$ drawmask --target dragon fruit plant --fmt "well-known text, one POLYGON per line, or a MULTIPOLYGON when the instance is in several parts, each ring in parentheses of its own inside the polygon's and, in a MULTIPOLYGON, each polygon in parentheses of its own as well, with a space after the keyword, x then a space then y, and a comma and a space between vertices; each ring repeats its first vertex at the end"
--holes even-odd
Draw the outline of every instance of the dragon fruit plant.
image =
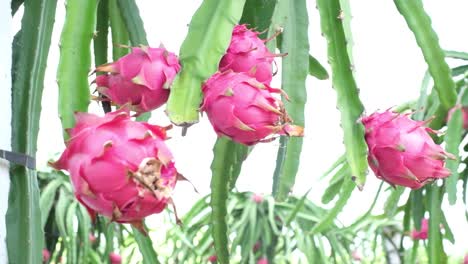
POLYGON ((272 70, 272 65, 274 57, 279 55, 271 54, 265 44, 266 41, 259 38, 258 35, 261 33, 248 29, 246 25, 236 25, 233 30, 231 41, 226 53, 222 58, 219 65, 219 69, 221 72, 229 70, 232 70, 236 72, 245 72, 254 77, 260 82, 267 84, 270 84, 273 75, 272 70))
POLYGON ((156 48, 143 46, 132 48, 132 52, 122 57, 115 62, 96 67, 96 72, 106 72, 107 74, 97 76, 95 81, 97 86, 97 90, 106 96, 113 102, 119 105, 130 103, 131 109, 137 112, 147 112, 155 109, 161 106, 167 101, 169 94, 169 90, 174 79, 181 67, 177 56, 162 47, 156 48))
POLYGON ((444 160, 447 158, 455 158, 450 154, 443 150, 439 145, 435 144, 433 140, 428 133, 433 133, 433 130, 424 126, 425 122, 411 120, 408 115, 396 113, 391 111, 387 111, 380 113, 375 113, 363 118, 362 121, 366 129, 365 136, 369 151, 368 161, 371 168, 377 177, 387 182, 392 185, 399 185, 417 189, 434 180, 447 177, 452 173, 444 167, 444 160))
POLYGON ((88 210, 93 218, 96 212, 104 215, 117 222, 124 223, 131 223, 142 229, 141 221, 145 217, 152 214, 161 212, 171 200, 171 193, 176 183, 178 174, 170 151, 164 143, 167 128, 151 125, 147 123, 131 121, 128 109, 123 108, 117 111, 109 113, 102 117, 87 113, 76 113, 76 126, 69 130, 70 138, 67 143, 67 147, 58 161, 50 164, 57 169, 67 170, 70 174, 76 197, 88 210))
POLYGON ((271 140, 268 136, 275 134, 293 136, 303 136, 303 128, 291 124, 292 121, 287 114, 280 100, 275 98, 274 94, 281 94, 282 90, 271 87, 267 84, 262 83, 245 73, 237 73, 230 70, 224 72, 215 74, 205 82, 202 88, 204 98, 201 110, 207 113, 209 119, 217 134, 226 136, 237 142, 247 145, 251 145, 261 142, 266 142, 271 140))

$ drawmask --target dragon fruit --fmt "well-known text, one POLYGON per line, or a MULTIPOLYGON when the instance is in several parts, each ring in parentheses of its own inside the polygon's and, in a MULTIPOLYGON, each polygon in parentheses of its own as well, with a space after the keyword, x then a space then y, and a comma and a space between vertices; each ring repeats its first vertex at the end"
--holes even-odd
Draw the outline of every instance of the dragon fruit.
POLYGON ((269 263, 267 258, 265 257, 260 258, 257 262, 257 264, 268 264, 269 263))
POLYGON ((416 189, 420 188, 429 182, 435 179, 448 177, 451 173, 448 169, 444 168, 444 160, 447 158, 454 158, 452 154, 445 152, 438 144, 437 146, 427 132, 435 132, 429 128, 423 126, 425 122, 420 122, 412 120, 405 114, 401 114, 390 111, 386 111, 381 113, 375 113, 367 117, 361 118, 366 130, 365 137, 369 151, 368 159, 370 167, 374 172, 376 176, 393 185, 399 185, 416 189))
POLYGON ((421 223, 420 230, 413 230, 411 233, 411 238, 414 240, 424 240, 428 238, 428 228, 429 223, 428 219, 424 218, 421 221, 421 223))
POLYGON ((263 40, 258 37, 260 33, 249 29, 244 25, 236 25, 233 30, 231 41, 226 53, 222 58, 219 65, 219 70, 222 72, 230 69, 236 72, 245 72, 256 78, 260 82, 270 84, 272 77, 272 63, 275 56, 277 55, 270 53, 263 40))
POLYGON ((217 261, 217 256, 216 255, 212 255, 208 257, 208 261, 211 263, 216 263, 217 261))
POLYGON ((47 263, 49 261, 50 257, 50 253, 47 249, 43 249, 42 252, 42 259, 43 263, 47 263))
POLYGON ((262 203, 264 199, 263 195, 256 193, 255 193, 251 196, 251 200, 256 203, 258 204, 262 203))
POLYGON ((118 253, 112 252, 109 255, 109 259, 111 264, 121 264, 122 262, 122 258, 118 253))
POLYGON ((269 141, 272 139, 265 139, 268 135, 275 134, 294 136, 303 136, 303 128, 289 124, 291 121, 284 109, 280 100, 277 99, 272 95, 281 93, 281 89, 276 89, 261 83, 254 78, 244 73, 238 73, 231 71, 224 72, 215 74, 205 82, 202 88, 204 99, 201 108, 201 110, 206 112, 210 121, 218 135, 224 135, 229 137, 235 141, 247 145, 252 145, 259 142, 269 141))
POLYGON ((169 89, 176 75, 180 70, 180 65, 177 56, 163 48, 153 48, 141 46, 133 48, 131 53, 122 57, 115 62, 99 66, 96 70, 98 72, 106 72, 107 74, 97 76, 96 80, 97 90, 109 98, 110 100, 119 105, 130 103, 132 110, 139 112, 145 112, 153 110, 161 106, 167 101, 169 94, 169 89))
POLYGON ((76 126, 68 131, 71 137, 66 143, 67 147, 57 162, 51 164, 54 168, 67 170, 70 174, 76 198, 87 208, 93 219, 96 212, 104 215, 117 222, 124 223, 131 223, 142 230, 142 219, 151 214, 161 212, 168 203, 172 203, 171 192, 175 186, 178 176, 171 153, 165 144, 166 134, 166 128, 161 127, 131 120, 128 109, 122 108, 103 117, 87 113, 76 113, 76 126))

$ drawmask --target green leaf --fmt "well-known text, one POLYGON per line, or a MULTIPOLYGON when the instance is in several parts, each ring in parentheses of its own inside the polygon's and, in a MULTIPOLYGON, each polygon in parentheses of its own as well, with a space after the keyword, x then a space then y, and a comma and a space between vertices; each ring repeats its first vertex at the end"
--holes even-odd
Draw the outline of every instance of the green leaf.
POLYGON ((112 55, 113 61, 117 61, 121 57, 125 56, 129 52, 129 48, 122 47, 130 44, 127 29, 125 25, 121 16, 119 8, 117 4, 117 0, 109 0, 109 17, 111 30, 112 40, 112 55))
POLYGON ((133 234, 138 245, 139 250, 143 257, 143 264, 158 264, 160 263, 157 257, 157 255, 154 249, 152 244, 153 244, 150 237, 144 235, 134 227, 132 227, 133 234))
POLYGON ((211 187, 211 197, 210 202, 212 210, 211 218, 213 241, 214 239, 214 246, 219 263, 224 264, 229 263, 228 234, 228 229, 226 219, 227 213, 226 204, 228 196, 229 170, 229 166, 226 166, 225 155, 227 154, 226 149, 228 148, 230 140, 221 136, 217 141, 213 149, 214 157, 211 167, 212 172, 211 187))
POLYGON ((346 45, 352 41, 349 30, 345 32, 347 28, 343 24, 349 23, 350 16, 344 15, 343 10, 339 0, 318 0, 317 5, 320 15, 322 32, 327 40, 328 46, 328 56, 332 71, 332 83, 337 93, 337 106, 341 113, 341 124, 343 128, 344 136, 344 142, 346 149, 346 155, 350 168, 351 173, 358 187, 362 188, 365 182, 367 166, 367 146, 364 137, 364 127, 358 120, 363 112, 364 108, 359 98, 357 85, 353 75, 350 48, 346 45), (344 19, 340 19, 343 15, 344 19))
POLYGON ((463 119, 462 115, 461 106, 456 108, 447 124, 447 131, 445 135, 444 140, 446 144, 445 148, 447 152, 453 154, 455 157, 455 159, 450 159, 446 161, 446 168, 450 170, 451 174, 446 180, 446 189, 448 196, 448 200, 450 205, 454 205, 456 201, 457 197, 457 184, 459 176, 458 170, 459 164, 459 146, 461 142, 464 128, 463 127, 463 119))
POLYGON ((56 195, 58 189, 62 183, 63 182, 59 179, 55 179, 47 184, 43 189, 40 195, 39 206, 40 204, 41 216, 41 221, 42 227, 43 229, 49 216, 49 213, 51 209, 54 204, 56 195))
POLYGON ((443 110, 448 111, 456 103, 456 96, 455 85, 451 76, 451 71, 445 60, 445 55, 439 44, 438 36, 431 27, 431 19, 425 11, 421 0, 405 1, 407 0, 394 0, 396 7, 407 23, 409 28, 414 34, 417 43, 421 49, 425 60, 428 65, 430 73, 433 79, 443 110))
POLYGON ((78 261, 78 263, 86 263, 86 260, 93 257, 91 253, 90 246, 89 236, 91 228, 91 220, 89 215, 86 209, 83 205, 79 204, 78 203, 77 218, 77 219, 79 227, 78 234, 80 237, 80 241, 82 246, 80 248, 80 253, 78 261))
POLYGON ((421 221, 424 217, 424 214, 426 210, 426 207, 424 202, 424 198, 422 193, 422 189, 417 189, 419 190, 412 191, 411 194, 411 206, 413 218, 413 222, 416 229, 419 230, 421 229, 421 221))
POLYGON ((65 188, 60 188, 58 201, 55 207, 55 221, 60 232, 61 236, 66 238, 68 235, 65 219, 66 217, 67 209, 72 202, 68 197, 64 189, 65 188))
POLYGON ((384 206, 384 211, 387 217, 391 218, 396 214, 398 206, 398 203, 402 194, 404 193, 405 189, 405 188, 401 186, 398 186, 393 189, 392 190, 384 206))
POLYGON ((74 229, 73 223, 75 219, 75 216, 77 212, 77 202, 72 202, 70 206, 68 206, 66 214, 65 223, 67 231, 68 236, 66 237, 68 241, 67 254, 67 263, 72 264, 77 264, 77 245, 78 245, 76 237, 76 233, 74 229))
POLYGON ((430 264, 443 264, 447 263, 447 257, 443 247, 442 240, 442 236, 440 230, 440 224, 442 219, 441 202, 442 199, 441 194, 441 188, 437 186, 429 186, 425 188, 428 194, 429 202, 429 212, 430 216, 429 221, 428 244, 428 258, 430 264))
POLYGON ((344 181, 344 178, 349 175, 349 168, 345 163, 336 173, 332 178, 329 183, 328 187, 325 190, 321 200, 323 204, 327 204, 332 201, 335 197, 340 191, 344 181))
MULTIPOLYGON (((58 68, 57 77, 59 89, 59 115, 61 119, 63 129, 71 128, 75 125, 74 112, 87 112, 90 96, 90 90, 88 80, 89 71, 91 66, 91 55, 90 46, 94 33, 98 0, 82 0, 80 1, 67 1, 66 14, 61 36, 60 45, 60 58, 58 68)), ((66 140, 69 136, 64 133, 64 137, 66 140)))
MULTIPOLYGON (((12 90, 12 150, 32 156, 36 155, 42 94, 44 83, 44 76, 54 22, 56 6, 56 0, 35 1, 29 0, 24 3, 24 13, 21 23, 21 32, 15 37, 13 45, 12 90)), ((38 220, 42 220, 39 202, 39 192, 36 172, 21 166, 12 165, 10 171, 10 187, 8 201, 8 207, 6 215, 6 236, 8 263, 40 263, 42 259, 43 237, 42 224, 38 224, 38 220)), ((10 87, 3 87, 4 90, 10 87)))
POLYGON ((310 75, 315 77, 320 80, 325 80, 329 78, 329 75, 327 71, 317 59, 311 55, 309 55, 309 73, 310 75))
POLYGON ((183 68, 175 80, 167 104, 167 113, 169 117, 174 124, 188 126, 197 122, 199 118, 199 107, 202 99, 201 86, 206 79, 217 71, 219 61, 226 50, 229 44, 233 27, 237 24, 241 16, 245 0, 230 1, 204 0, 201 5, 192 18, 187 36, 182 45, 179 53, 181 62, 183 68))
POLYGON ((431 77, 429 71, 426 71, 421 85, 420 91, 420 95, 418 99, 417 105, 416 109, 418 110, 413 114, 413 119, 416 120, 424 120, 424 114, 428 109, 428 90, 431 79, 431 77))
POLYGON ((109 256, 110 253, 114 251, 114 244, 115 230, 117 223, 111 222, 106 222, 105 225, 104 229, 105 241, 106 241, 105 246, 104 256, 109 256))
MULTIPOLYGON (((294 1, 280 1, 277 6, 274 17, 275 23, 283 28, 282 38, 280 48, 281 52, 289 54, 282 58, 282 89, 289 95, 289 101, 284 103, 288 115, 294 120, 294 124, 300 126, 304 126, 305 121, 304 116, 304 110, 307 97, 306 90, 306 80, 308 73, 308 67, 309 63, 308 56, 309 51, 308 32, 308 16, 305 0, 298 0, 294 1)), ((273 193, 276 199, 280 201, 285 200, 293 187, 298 170, 303 141, 303 137, 296 137, 288 138, 285 136, 281 136, 277 157, 277 161, 274 174, 273 193)))
POLYGON ((344 207, 345 206, 355 187, 356 186, 350 177, 346 177, 341 190, 339 198, 332 209, 330 209, 326 215, 322 217, 321 221, 316 224, 310 232, 313 235, 321 232, 329 228, 333 223, 333 222, 344 207))
POLYGON ((467 52, 453 51, 445 50, 444 52, 446 57, 449 58, 460 59, 464 60, 468 60, 468 54, 467 52))

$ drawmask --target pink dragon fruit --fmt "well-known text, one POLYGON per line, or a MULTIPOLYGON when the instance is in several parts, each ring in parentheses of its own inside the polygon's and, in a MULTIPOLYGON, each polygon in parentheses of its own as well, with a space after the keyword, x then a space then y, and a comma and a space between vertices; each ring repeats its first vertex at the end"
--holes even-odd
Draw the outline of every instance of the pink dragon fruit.
POLYGON ((251 198, 253 202, 257 203, 258 204, 262 203, 264 198, 263 197, 261 194, 255 193, 254 193, 251 198))
POLYGON ((428 226, 429 224, 428 219, 424 218, 421 221, 421 223, 420 230, 416 230, 416 229, 411 232, 411 238, 414 240, 424 240, 428 238, 428 226))
POLYGON ((118 253, 112 252, 109 255, 109 259, 111 264, 121 264, 122 262, 122 258, 118 253))
POLYGON ((94 243, 96 240, 96 236, 95 238, 94 234, 90 233, 88 236, 88 239, 90 243, 94 243))
POLYGON ((161 212, 168 203, 172 203, 171 192, 175 186, 178 176, 171 153, 165 144, 166 135, 165 128, 131 120, 128 109, 123 108, 114 112, 109 113, 102 117, 87 113, 76 113, 76 126, 68 131, 71 137, 66 143, 67 147, 57 162, 51 164, 54 168, 66 170, 70 173, 72 183, 76 197, 88 210, 93 218, 96 212, 104 215, 117 222, 134 224, 138 228, 143 229, 141 224, 143 218, 151 214, 161 212))
POLYGON ((376 176, 393 185, 399 185, 416 189, 420 188, 427 183, 435 179, 448 177, 451 173, 448 169, 444 168, 444 159, 448 158, 454 158, 452 154, 445 152, 438 144, 437 146, 427 132, 435 132, 429 128, 424 127, 424 122, 419 122, 412 120, 406 115, 397 113, 390 111, 386 111, 382 113, 375 113, 367 117, 362 118, 362 122, 366 128, 365 137, 369 151, 368 159, 370 167, 374 172, 376 176))
POLYGON ((464 107, 458 106, 455 107, 449 110, 447 118, 447 123, 449 119, 450 120, 454 112, 457 107, 461 107, 462 118, 463 122, 463 126, 465 130, 468 130, 468 106, 462 106, 464 107))
POLYGON ((169 94, 169 89, 176 75, 180 70, 180 65, 177 56, 163 48, 152 48, 143 46, 138 48, 133 48, 131 53, 124 56, 115 62, 99 66, 96 70, 98 72, 107 72, 108 74, 97 76, 96 80, 97 90, 106 96, 112 101, 119 105, 130 103, 131 109, 137 112, 145 112, 153 110, 161 106, 167 101, 169 94))
POLYGON ((236 72, 245 72, 256 78, 260 82, 270 84, 272 77, 272 66, 273 58, 278 55, 270 53, 263 40, 257 36, 261 33, 247 29, 246 25, 236 25, 233 30, 231 41, 226 53, 222 58, 219 65, 219 70, 222 72, 230 69, 236 72))
POLYGON ((468 254, 466 254, 463 261, 463 264, 468 264, 468 254))
POLYGON ((280 100, 277 99, 272 95, 281 93, 281 89, 276 89, 261 83, 254 78, 244 73, 238 73, 231 71, 224 72, 215 74, 205 82, 202 88, 204 98, 201 110, 206 112, 210 121, 218 135, 224 135, 229 137, 235 141, 247 145, 252 145, 259 142, 269 141, 272 139, 265 139, 268 135, 275 134, 294 136, 303 136, 303 128, 289 124, 291 121, 284 109, 280 100))
POLYGON ((268 264, 269 263, 267 258, 265 257, 260 258, 257 262, 257 264, 268 264))
POLYGON ((49 261, 50 257, 50 253, 47 249, 43 249, 42 252, 42 259, 43 263, 47 263, 49 261))
POLYGON ((217 256, 216 255, 212 255, 208 257, 208 261, 211 263, 216 263, 217 261, 217 256))

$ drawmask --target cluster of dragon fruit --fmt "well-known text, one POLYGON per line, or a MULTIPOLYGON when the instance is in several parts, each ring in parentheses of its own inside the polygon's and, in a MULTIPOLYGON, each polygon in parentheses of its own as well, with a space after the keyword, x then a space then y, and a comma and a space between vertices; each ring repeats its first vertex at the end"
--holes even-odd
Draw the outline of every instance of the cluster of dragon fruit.
MULTIPOLYGON (((58 160, 52 166, 69 172, 76 197, 88 210, 93 218, 97 212, 119 223, 131 223, 142 229, 142 219, 149 215, 161 212, 167 205, 172 203, 171 194, 180 176, 176 169, 173 156, 165 143, 168 128, 133 120, 131 110, 138 114, 159 108, 168 100, 172 83, 182 68, 177 56, 163 47, 155 48, 141 46, 133 48, 129 54, 114 62, 97 67, 96 72, 102 73, 96 79, 97 90, 121 109, 100 116, 88 113, 76 113, 76 126, 68 130, 70 138, 66 143, 66 149, 58 160)), ((200 110, 205 113, 218 136, 225 136, 241 144, 250 145, 274 140, 278 135, 303 136, 303 128, 295 125, 284 109, 282 99, 287 99, 287 95, 280 89, 271 87, 275 54, 268 50, 265 40, 259 39, 259 32, 249 29, 244 25, 238 25, 233 28, 231 43, 220 61, 218 71, 199 86, 204 97, 200 110)), ((365 139, 367 143, 369 165, 377 177, 391 184, 417 189, 436 179, 447 177, 450 173, 444 166, 444 160, 453 156, 434 143, 429 133, 434 133, 423 122, 411 120, 408 114, 401 114, 389 110, 364 117, 360 120, 365 128, 365 139)))

